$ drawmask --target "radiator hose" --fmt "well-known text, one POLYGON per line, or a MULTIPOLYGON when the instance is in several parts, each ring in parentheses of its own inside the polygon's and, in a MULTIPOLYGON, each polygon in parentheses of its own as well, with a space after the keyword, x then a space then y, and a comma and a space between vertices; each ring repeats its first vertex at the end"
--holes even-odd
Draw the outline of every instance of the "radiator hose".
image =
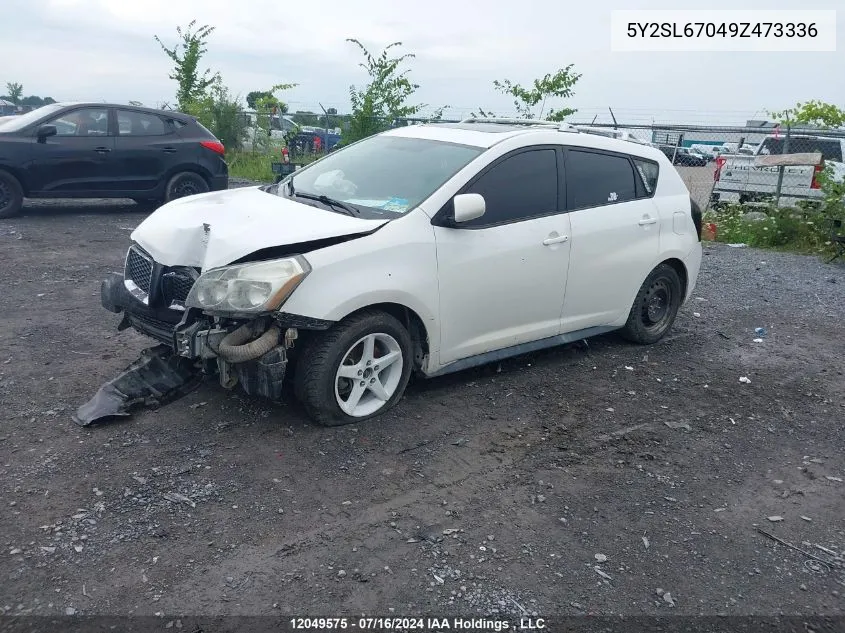
POLYGON ((274 325, 269 328, 257 339, 250 341, 254 336, 254 324, 247 323, 230 333, 221 341, 218 351, 219 356, 230 363, 242 363, 259 358, 269 352, 279 343, 280 329, 274 325))

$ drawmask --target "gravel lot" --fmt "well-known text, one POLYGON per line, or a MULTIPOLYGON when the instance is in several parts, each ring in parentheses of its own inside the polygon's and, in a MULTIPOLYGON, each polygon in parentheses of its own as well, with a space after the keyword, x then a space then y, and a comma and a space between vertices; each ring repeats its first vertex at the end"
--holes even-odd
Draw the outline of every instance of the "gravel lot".
POLYGON ((609 336, 413 385, 401 405, 379 420, 340 429, 316 428, 294 405, 276 405, 208 385, 161 410, 140 412, 127 420, 82 430, 70 421, 72 411, 152 343, 132 331, 116 332, 118 319, 99 306, 99 282, 107 272, 121 268, 130 232, 145 215, 132 204, 31 202, 24 217, 1 221, 0 436, 0 609, 13 614, 205 614, 290 615, 352 613, 409 615, 700 614, 845 614, 845 574, 840 560, 823 565, 756 532, 758 526, 820 558, 845 550, 845 377, 845 265, 824 265, 813 257, 707 245, 699 286, 667 339, 652 347, 636 347, 609 336), (768 328, 761 342, 754 342, 756 326, 768 328))

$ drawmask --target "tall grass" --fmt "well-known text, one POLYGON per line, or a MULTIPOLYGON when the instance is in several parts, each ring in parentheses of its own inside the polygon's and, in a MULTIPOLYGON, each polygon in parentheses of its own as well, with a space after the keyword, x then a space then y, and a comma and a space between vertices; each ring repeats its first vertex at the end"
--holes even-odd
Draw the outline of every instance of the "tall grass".
POLYGON ((716 241, 728 243, 743 243, 749 246, 821 254, 829 252, 831 248, 830 239, 831 224, 829 216, 817 210, 797 208, 780 208, 773 205, 765 206, 748 206, 733 204, 723 208, 709 210, 704 214, 703 223, 714 223, 717 229, 716 241), (755 220, 745 216, 747 212, 764 212, 766 216, 755 220))
MULTIPOLYGON (((240 178, 257 182, 266 183, 276 182, 276 175, 272 173, 271 163, 281 161, 280 153, 274 152, 228 151, 225 156, 229 167, 229 175, 234 178, 240 178)), ((291 161, 298 165, 306 165, 323 156, 321 155, 310 154, 297 157, 291 161)))

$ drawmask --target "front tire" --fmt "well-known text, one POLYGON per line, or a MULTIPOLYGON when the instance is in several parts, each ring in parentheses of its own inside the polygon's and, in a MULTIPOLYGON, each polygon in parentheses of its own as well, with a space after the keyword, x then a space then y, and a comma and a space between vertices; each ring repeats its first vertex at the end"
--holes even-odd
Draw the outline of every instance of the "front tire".
POLYGON ((168 182, 165 193, 165 201, 168 202, 183 197, 205 193, 210 189, 207 181, 199 174, 192 172, 181 172, 174 175, 168 182))
POLYGON ((683 287, 677 271, 669 264, 660 264, 648 276, 641 287, 635 299, 625 326, 621 331, 622 336, 632 342, 640 344, 653 344, 660 340, 672 326, 683 299, 683 287))
POLYGON ((20 213, 23 203, 23 190, 17 178, 7 172, 0 170, 0 218, 7 218, 15 216, 20 213))
POLYGON ((335 426, 359 422, 385 413, 400 400, 407 386, 412 370, 412 340, 407 330, 394 316, 378 311, 365 311, 340 322, 329 331, 317 334, 300 349, 294 379, 295 395, 315 422, 327 426, 335 426))

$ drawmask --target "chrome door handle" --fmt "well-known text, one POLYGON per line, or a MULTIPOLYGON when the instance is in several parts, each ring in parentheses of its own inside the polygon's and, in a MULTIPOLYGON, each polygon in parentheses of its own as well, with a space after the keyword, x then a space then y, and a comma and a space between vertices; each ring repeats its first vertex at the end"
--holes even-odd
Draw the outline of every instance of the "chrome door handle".
POLYGON ((562 235, 554 237, 549 237, 543 241, 543 245, 551 245, 565 242, 569 239, 568 235, 562 235))
POLYGON ((643 218, 637 223, 641 226, 649 225, 657 223, 657 219, 655 218, 643 218))

